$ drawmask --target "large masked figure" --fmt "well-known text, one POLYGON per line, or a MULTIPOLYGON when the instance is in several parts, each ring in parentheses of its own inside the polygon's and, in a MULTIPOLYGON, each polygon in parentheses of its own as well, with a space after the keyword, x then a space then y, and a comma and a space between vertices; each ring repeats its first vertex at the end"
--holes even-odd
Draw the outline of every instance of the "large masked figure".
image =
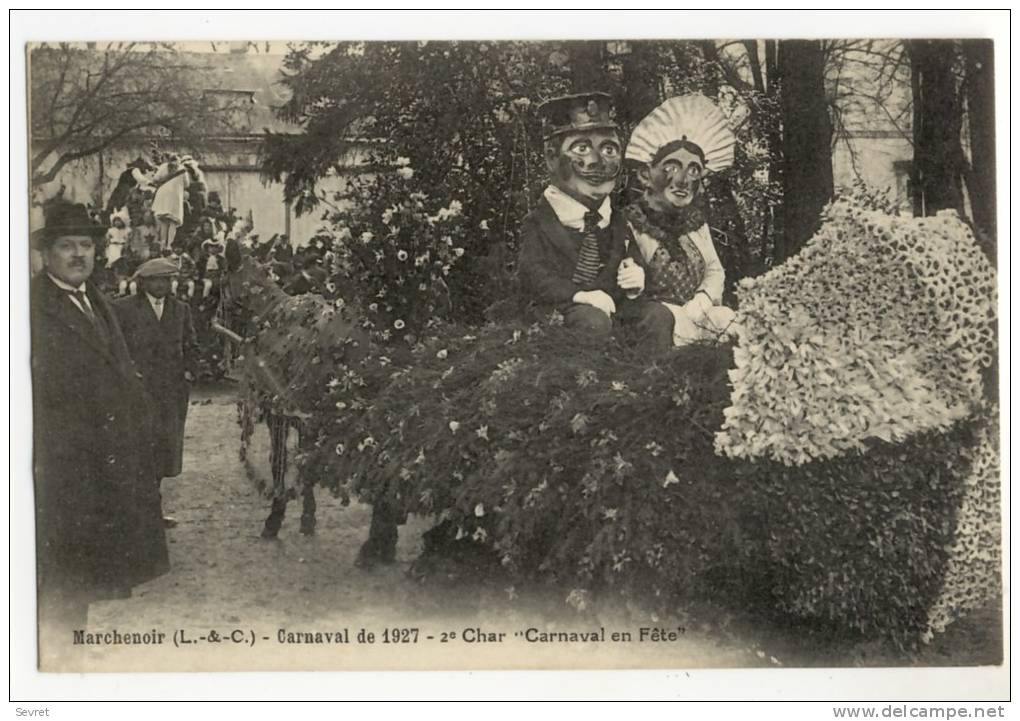
POLYGON ((693 95, 671 98, 650 113, 634 129, 626 154, 627 160, 639 163, 638 176, 645 188, 640 200, 625 210, 644 262, 649 268, 647 296, 664 304, 674 317, 673 342, 678 345, 714 338, 730 327, 734 312, 722 305, 725 276, 702 207, 703 184, 706 176, 729 167, 733 164, 735 138, 720 110, 705 96, 693 95))
POLYGON ((561 311, 568 326, 606 337, 617 327, 627 330, 635 341, 659 350, 671 346, 672 317, 660 304, 648 302, 644 296, 645 263, 636 246, 626 220, 613 210, 609 196, 620 174, 622 160, 621 145, 616 126, 610 118, 609 96, 603 93, 588 93, 555 98, 540 106, 545 140, 544 154, 551 179, 536 209, 523 220, 518 271, 525 302, 539 312, 561 311))

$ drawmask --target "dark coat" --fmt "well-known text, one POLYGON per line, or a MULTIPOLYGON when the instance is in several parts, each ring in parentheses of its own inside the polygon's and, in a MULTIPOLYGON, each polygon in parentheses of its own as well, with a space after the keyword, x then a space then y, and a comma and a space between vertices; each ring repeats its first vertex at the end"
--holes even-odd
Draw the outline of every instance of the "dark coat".
POLYGON ((155 474, 157 478, 176 476, 181 474, 185 423, 189 400, 190 384, 185 378, 185 372, 195 373, 197 342, 189 305, 170 296, 165 299, 162 319, 158 319, 146 295, 140 291, 137 295, 124 297, 114 302, 129 354, 133 360, 151 399, 154 422, 154 450, 155 474))
POLYGON ((562 309, 569 306, 575 293, 582 290, 604 290, 618 302, 625 296, 616 281, 619 264, 626 257, 630 257, 639 265, 645 265, 623 213, 614 212, 607 228, 599 231, 602 254, 605 259, 604 269, 590 287, 582 288, 572 281, 583 237, 581 232, 563 226, 548 201, 542 197, 537 208, 527 215, 522 223, 520 239, 521 248, 518 263, 518 279, 524 302, 540 310, 562 309))
POLYGON ((133 172, 135 168, 133 165, 122 172, 114 189, 111 194, 106 207, 106 212, 108 215, 127 204, 131 193, 138 185, 137 181, 134 177, 133 172))
POLYGON ((152 474, 150 420, 145 390, 135 372, 111 303, 89 282, 86 292, 95 312, 109 330, 107 343, 73 301, 44 274, 33 283, 30 306, 32 349, 34 466, 35 470, 37 557, 40 592, 66 590, 96 599, 119 597, 125 589, 164 574, 170 568, 159 496, 152 474))

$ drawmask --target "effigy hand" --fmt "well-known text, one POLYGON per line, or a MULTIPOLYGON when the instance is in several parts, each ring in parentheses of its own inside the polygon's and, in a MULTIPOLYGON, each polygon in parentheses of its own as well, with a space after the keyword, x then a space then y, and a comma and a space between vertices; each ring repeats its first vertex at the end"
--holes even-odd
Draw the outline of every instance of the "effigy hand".
POLYGON ((703 318, 714 305, 710 297, 704 292, 699 291, 686 303, 682 307, 685 315, 696 322, 703 318))
POLYGON ((602 311, 608 316, 612 316, 616 311, 615 301, 605 292, 598 289, 593 291, 580 291, 574 294, 572 299, 574 303, 589 305, 602 311))
POLYGON ((634 298, 644 290, 645 286, 645 270, 631 258, 625 258, 621 263, 618 270, 617 283, 620 288, 628 292, 628 297, 634 298))

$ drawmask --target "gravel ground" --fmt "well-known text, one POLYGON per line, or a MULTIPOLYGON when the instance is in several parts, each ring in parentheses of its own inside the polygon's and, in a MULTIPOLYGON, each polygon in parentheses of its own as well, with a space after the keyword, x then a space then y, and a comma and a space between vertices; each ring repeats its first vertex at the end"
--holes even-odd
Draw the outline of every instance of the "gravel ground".
MULTIPOLYGON (((838 643, 713 610, 699 616, 653 622, 622 609, 603 610, 599 616, 580 616, 564 604, 562 589, 512 589, 490 581, 463 579, 456 584, 420 583, 404 573, 420 551, 421 533, 431 526, 430 519, 411 518, 400 530, 397 564, 367 571, 354 567, 355 554, 367 534, 371 508, 355 503, 345 507, 323 490, 318 490, 318 525, 314 537, 298 534, 300 502, 292 502, 278 540, 263 540, 259 536, 270 503, 256 492, 238 458, 239 434, 231 385, 196 389, 188 415, 183 474, 163 483, 164 510, 180 523, 168 532, 172 569, 167 575, 136 589, 132 598, 93 605, 90 611, 89 630, 162 631, 168 635, 162 645, 89 647, 83 663, 91 670, 285 670, 407 668, 424 669, 552 667, 691 668, 892 665, 967 665, 997 663, 1002 651, 998 608, 974 615, 917 653, 897 652, 876 644, 838 643), (606 642, 542 643, 514 635, 532 628, 532 634, 606 629, 606 642), (346 629, 346 643, 281 644, 281 632, 341 632, 346 629), (672 631, 684 627, 673 640, 638 642, 641 627, 672 631), (384 629, 408 629, 399 643, 385 642, 384 629), (613 631, 632 633, 631 641, 612 642, 613 631), (226 639, 213 642, 211 631, 226 639)), ((261 425, 249 451, 259 474, 268 474, 268 436, 261 425)))

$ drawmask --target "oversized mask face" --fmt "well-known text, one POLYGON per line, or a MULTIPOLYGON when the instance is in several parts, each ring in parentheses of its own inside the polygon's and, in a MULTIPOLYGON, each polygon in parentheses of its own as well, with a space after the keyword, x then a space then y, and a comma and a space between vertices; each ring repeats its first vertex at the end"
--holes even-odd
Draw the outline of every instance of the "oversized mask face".
POLYGON ((554 185, 572 197, 591 207, 597 207, 613 189, 621 169, 621 146, 618 134, 613 130, 596 129, 588 131, 564 134, 558 138, 559 145, 557 149, 555 137, 545 148, 546 162, 554 185))
POLYGON ((650 166, 642 170, 640 176, 646 185, 646 197, 654 208, 662 212, 675 212, 689 206, 700 191, 705 172, 703 162, 699 156, 687 149, 681 148, 665 156, 650 166))

